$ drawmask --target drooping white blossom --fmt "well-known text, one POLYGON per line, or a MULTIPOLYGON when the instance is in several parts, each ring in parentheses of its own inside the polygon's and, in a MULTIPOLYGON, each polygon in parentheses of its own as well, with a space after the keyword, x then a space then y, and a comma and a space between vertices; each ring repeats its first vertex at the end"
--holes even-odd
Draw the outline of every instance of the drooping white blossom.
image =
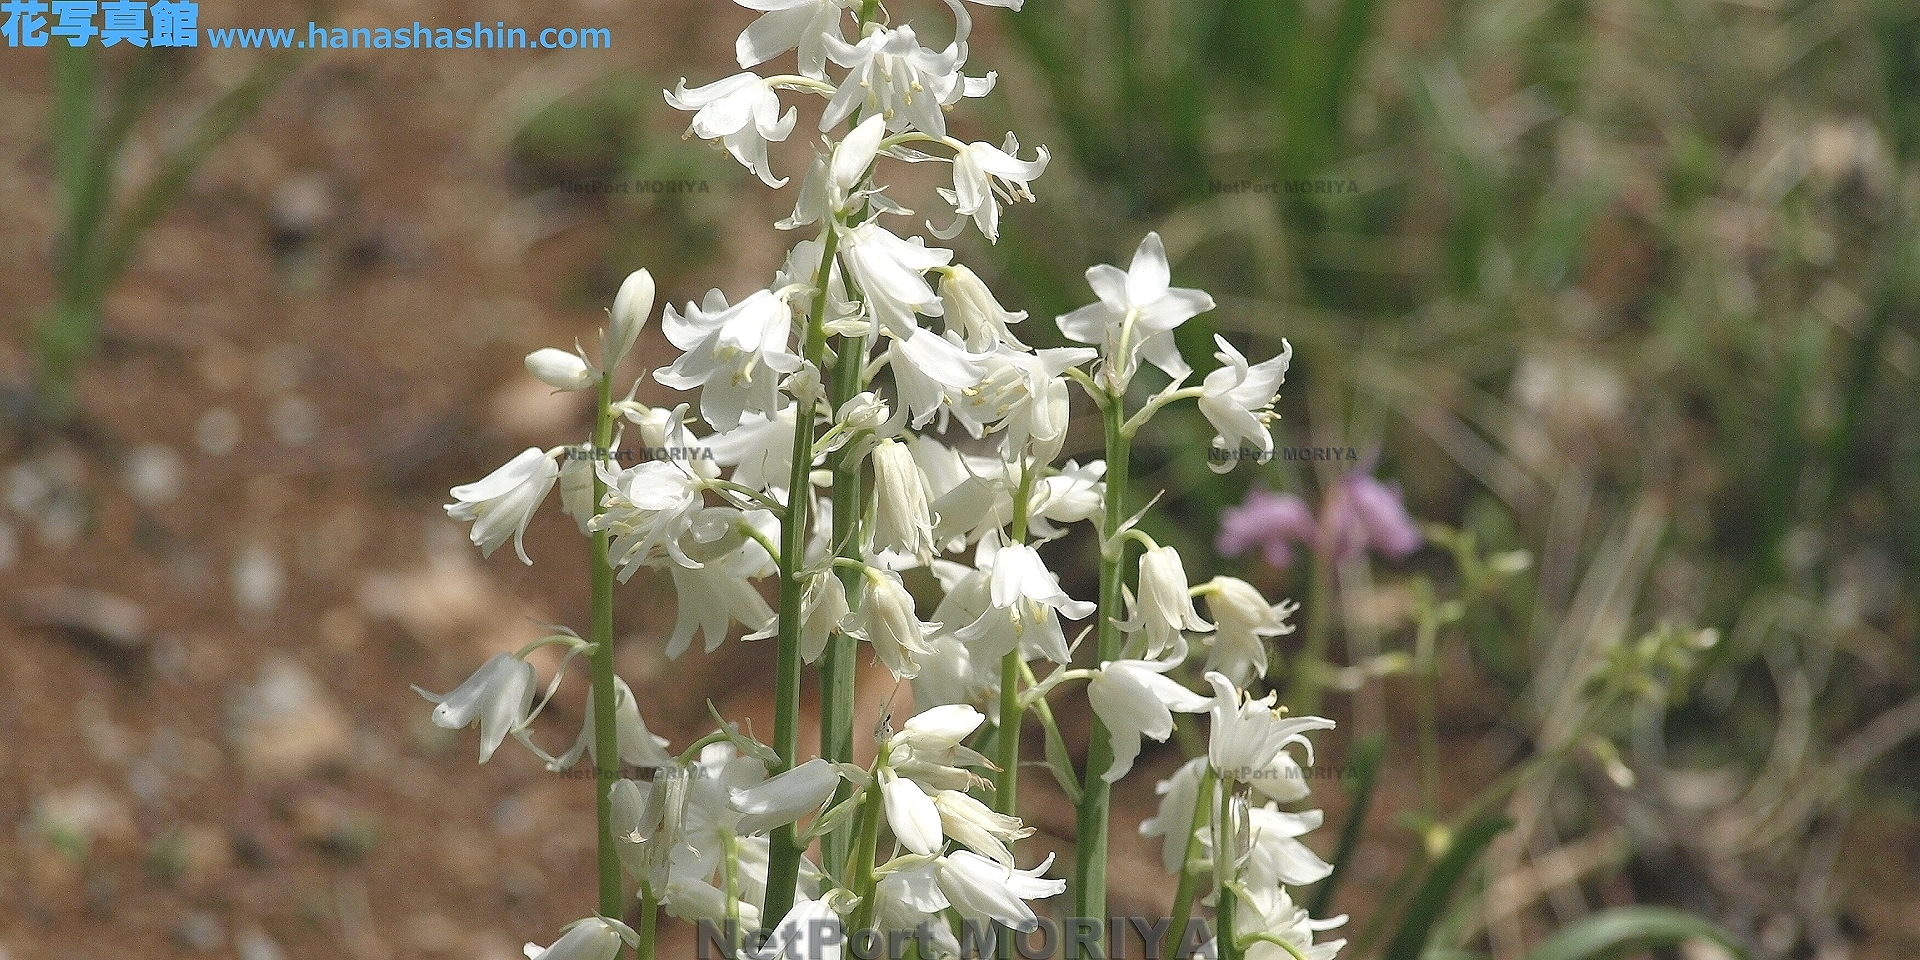
POLYGON ((466 680, 447 694, 437 695, 415 686, 412 690, 436 705, 430 716, 434 726, 457 731, 478 720, 481 734, 479 762, 486 763, 508 735, 526 724, 535 693, 535 671, 531 664, 509 653, 500 653, 491 658, 466 680))
POLYGON ((771 169, 767 152, 768 142, 783 142, 790 134, 797 120, 797 109, 791 108, 782 116, 778 94, 768 82, 756 74, 748 71, 690 90, 682 79, 674 91, 666 93, 666 101, 676 109, 695 112, 688 132, 703 139, 720 142, 731 155, 769 186, 777 188, 785 185, 787 179, 775 177, 771 169))
POLYGON ((1140 751, 1140 741, 1143 736, 1163 742, 1173 733, 1173 712, 1199 713, 1206 710, 1213 702, 1163 675, 1178 665, 1185 653, 1183 645, 1178 651, 1182 656, 1156 660, 1115 660, 1102 665, 1087 687, 1088 700, 1110 735, 1112 763, 1102 776, 1109 783, 1116 782, 1128 773, 1140 751))
MULTIPOLYGON (((1292 345, 1283 339, 1283 353, 1250 367, 1246 358, 1223 338, 1216 335, 1215 340, 1220 349, 1216 356, 1223 365, 1206 376, 1198 406, 1217 432, 1213 445, 1216 450, 1254 449, 1267 458, 1273 454, 1274 444, 1268 425, 1274 417, 1273 405, 1290 363, 1292 345)), ((1225 473, 1243 457, 1209 458, 1209 466, 1216 472, 1225 473)))
POLYGON ((530 447, 479 481, 453 488, 450 492, 456 502, 445 506, 446 513, 455 520, 474 523, 470 539, 487 557, 510 537, 514 542, 515 551, 523 563, 532 564, 523 547, 523 536, 534 512, 546 498, 560 472, 554 457, 530 447))

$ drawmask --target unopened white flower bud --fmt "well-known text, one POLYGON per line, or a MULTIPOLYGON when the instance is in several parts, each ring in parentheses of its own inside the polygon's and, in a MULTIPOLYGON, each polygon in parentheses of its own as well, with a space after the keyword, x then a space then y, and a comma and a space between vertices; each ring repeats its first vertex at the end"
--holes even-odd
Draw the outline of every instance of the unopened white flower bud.
POLYGON ((610 313, 610 323, 603 346, 602 366, 611 371, 632 348, 651 313, 656 291, 654 280, 647 269, 642 268, 633 272, 626 278, 615 297, 610 313))
POLYGON ((575 354, 556 348, 543 348, 529 354, 525 361, 526 368, 536 379, 558 390, 581 390, 593 385, 597 373, 585 359, 575 354))
POLYGON ((924 479, 907 444, 885 439, 875 447, 872 454, 874 470, 875 505, 874 544, 876 548, 890 549, 915 557, 923 565, 931 562, 933 547, 931 516, 924 479))

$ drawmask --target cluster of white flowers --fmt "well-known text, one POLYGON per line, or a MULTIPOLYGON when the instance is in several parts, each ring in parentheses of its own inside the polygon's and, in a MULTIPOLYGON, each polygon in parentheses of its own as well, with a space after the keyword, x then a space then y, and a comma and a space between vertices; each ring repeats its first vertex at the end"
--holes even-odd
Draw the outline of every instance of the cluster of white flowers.
MULTIPOLYGON (((826 670, 834 643, 861 644, 912 690, 915 711, 898 732, 882 727, 871 767, 837 756, 804 760, 726 726, 677 756, 647 729, 631 691, 613 680, 619 761, 656 771, 651 780, 611 783, 612 843, 645 897, 672 915, 789 930, 822 917, 908 932, 945 913, 1031 931, 1038 921, 1030 902, 1063 893, 1065 882, 1017 865, 1013 844, 1031 832, 991 789, 1018 737, 1020 719, 1034 711, 1057 739, 1045 698, 1080 680, 1105 737, 1103 768, 1088 769, 1077 802, 1105 804, 1106 788, 1131 770, 1144 738, 1166 741, 1179 713, 1212 712, 1214 750, 1161 786, 1167 801, 1145 832, 1166 837, 1169 870, 1213 869, 1218 892, 1243 900, 1231 933, 1256 956, 1282 939, 1321 959, 1335 952, 1282 888, 1322 877, 1326 867, 1296 840, 1319 815, 1248 807, 1241 784, 1283 803, 1306 795, 1286 748, 1328 721, 1285 718, 1237 689, 1267 672, 1266 639, 1289 631, 1288 612, 1239 579, 1191 585, 1179 554, 1133 529, 1102 460, 1062 462, 1076 381, 1107 420, 1108 458, 1119 462, 1138 427, 1169 402, 1195 399, 1225 448, 1274 449, 1268 427, 1289 354, 1253 365, 1221 339, 1220 367, 1192 387, 1173 330, 1214 305, 1206 292, 1173 286, 1161 238, 1148 233, 1126 270, 1102 264, 1086 274, 1098 302, 1057 318, 1059 333, 1085 347, 1033 349, 1013 334, 1027 314, 1006 309, 978 276, 937 245, 971 225, 993 241, 1003 205, 1031 199, 1049 153, 1024 160, 1012 134, 999 147, 949 136, 945 111, 994 87, 994 75, 966 76, 970 14, 953 0, 954 39, 936 51, 874 1, 738 0, 761 14, 738 38, 739 75, 666 93, 670 105, 693 113, 689 134, 715 143, 770 186, 781 187, 767 147, 792 135, 800 115, 782 96, 817 97, 821 138, 783 230, 809 229, 765 288, 665 307, 660 326, 679 358, 648 373, 661 386, 698 395, 669 410, 613 396, 608 384, 653 309, 653 278, 636 271, 616 297, 597 364, 584 350, 536 350, 526 367, 555 390, 599 389, 602 425, 586 449, 617 449, 616 418, 647 447, 711 450, 711 457, 621 463, 530 448, 481 481, 454 489, 448 509, 485 553, 521 535, 557 480, 564 510, 605 547, 604 564, 622 581, 644 567, 670 576, 681 612, 665 653, 678 657, 699 632, 710 652, 740 624, 748 637, 826 670), (951 224, 917 236, 889 225, 911 214, 875 176, 881 161, 951 163, 951 224), (1084 524, 1101 540, 1101 602, 1071 597, 1038 548, 1084 524), (1171 379, 1128 418, 1124 404, 1143 360, 1171 379), (1189 637, 1206 637, 1211 698, 1188 687, 1189 637), (792 51, 797 73, 764 76, 750 69, 792 51), (1099 634, 1098 655, 1079 654, 1068 623, 1099 634), (938 603, 921 607, 908 583, 941 589, 938 603), (1229 821, 1204 827, 1215 798, 1227 798, 1229 821), (1147 544, 1135 568, 1119 572, 1131 541, 1147 544), (1217 852, 1190 863, 1188 839, 1217 852), (777 608, 755 584, 778 582, 777 608), (802 856, 819 839, 823 860, 802 856)), ((498 657, 436 704, 434 722, 454 729, 480 720, 483 763, 511 733, 557 770, 597 752, 594 710, 574 747, 556 758, 532 744, 537 680, 523 653, 498 657)), ((614 957, 636 934, 605 915, 580 921, 534 960, 614 957)), ((545 640, 598 656, 600 646, 569 634, 545 640)), ((944 923, 933 923, 937 956, 958 953, 944 923)), ((1066 757, 1048 757, 1064 784, 1079 779, 1066 757)))

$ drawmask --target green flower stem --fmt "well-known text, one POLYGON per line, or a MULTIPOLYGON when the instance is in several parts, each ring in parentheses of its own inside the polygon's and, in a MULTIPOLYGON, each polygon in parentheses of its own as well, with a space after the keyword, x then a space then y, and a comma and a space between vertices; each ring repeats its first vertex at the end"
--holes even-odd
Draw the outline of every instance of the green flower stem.
MULTIPOLYGON (((622 870, 612 834, 612 809, 611 788, 618 774, 619 754, 615 715, 616 695, 613 648, 613 572, 609 557, 609 533, 597 528, 591 535, 590 553, 592 598, 590 639, 594 646, 591 662, 591 683, 594 703, 595 795, 597 818, 597 859, 600 915, 616 918, 622 916, 625 903, 622 870)), ((598 384, 594 441, 598 449, 607 449, 612 442, 611 377, 603 373, 598 384)), ((593 484, 596 513, 607 494, 606 486, 596 469, 593 484)))
MULTIPOLYGON (((1103 391, 1095 393, 1103 413, 1107 466, 1102 537, 1096 666, 1120 657, 1123 639, 1118 625, 1122 618, 1126 540, 1117 535, 1126 515, 1130 439, 1126 433, 1123 397, 1103 391)), ((1073 898, 1074 917, 1102 918, 1106 917, 1106 871, 1111 785, 1103 777, 1113 761, 1108 731, 1097 716, 1093 718, 1082 794, 1078 805, 1073 898)))
POLYGON ((1209 766, 1203 769, 1203 775, 1197 790, 1173 906, 1173 920, 1164 936, 1160 955, 1171 960, 1184 936, 1191 914, 1198 874, 1195 864, 1200 852, 1199 831, 1210 825, 1210 815, 1216 783, 1213 769, 1209 766))
MULTIPOLYGON (((810 475, 814 457, 815 412, 809 400, 797 411, 786 510, 782 518, 774 748, 780 761, 770 775, 786 772, 797 763, 800 711, 802 601, 805 583, 804 571, 811 501, 810 475)), ((767 925, 777 924, 789 912, 795 896, 801 853, 793 824, 777 827, 771 834, 767 882, 761 916, 767 925)), ((804 336, 804 359, 816 370, 821 369, 826 350, 824 320, 827 298, 827 282, 838 245, 837 227, 830 223, 823 232, 821 265, 816 276, 816 289, 804 336)))
POLYGON ((657 922, 659 909, 659 902, 650 885, 643 881, 641 885, 640 899, 641 903, 640 910, 639 944, 637 952, 637 960, 654 960, 657 922))
MULTIPOLYGON (((858 646, 853 637, 836 631, 829 639, 821 665, 821 755, 833 763, 853 762, 853 715, 855 710, 858 646)), ((848 445, 830 453, 827 463, 832 473, 832 541, 837 557, 860 559, 865 495, 860 461, 851 456, 848 445)), ((865 389, 864 362, 867 341, 863 338, 843 338, 836 358, 829 398, 836 416, 848 401, 865 389)), ((836 828, 823 839, 823 857, 826 864, 843 864, 853 838, 849 828, 836 828)), ((850 608, 858 603, 861 572, 846 565, 838 565, 835 571, 847 593, 850 608)), ((823 267, 816 303, 818 310, 825 310, 824 290, 827 274, 823 267)), ((843 781, 836 793, 835 802, 845 799, 851 787, 843 781)))
POLYGON ((878 776, 880 764, 876 763, 874 769, 875 775, 865 788, 858 823, 858 833, 845 872, 849 879, 851 889, 860 899, 852 917, 849 930, 864 930, 873 927, 875 880, 875 856, 883 804, 878 776))
MULTIPOLYGON (((996 777, 995 796, 992 806, 995 811, 1010 816, 1017 814, 1017 789, 1021 731, 1024 712, 1020 704, 1019 677, 1024 661, 1018 646, 1003 656, 1000 673, 1001 685, 996 721, 998 732, 996 764, 1001 768, 996 777)), ((1014 514, 1011 532, 1011 543, 1024 543, 1028 532, 1031 491, 1037 469, 1023 458, 1020 479, 1014 498, 1014 514)))
POLYGON ((1237 880, 1234 864, 1237 841, 1232 832, 1235 826, 1232 811, 1233 780, 1225 779, 1219 782, 1217 794, 1217 807, 1214 819, 1214 871, 1216 879, 1216 895, 1215 899, 1217 960, 1240 960, 1241 954, 1234 931, 1234 917, 1237 895, 1232 889, 1237 880))

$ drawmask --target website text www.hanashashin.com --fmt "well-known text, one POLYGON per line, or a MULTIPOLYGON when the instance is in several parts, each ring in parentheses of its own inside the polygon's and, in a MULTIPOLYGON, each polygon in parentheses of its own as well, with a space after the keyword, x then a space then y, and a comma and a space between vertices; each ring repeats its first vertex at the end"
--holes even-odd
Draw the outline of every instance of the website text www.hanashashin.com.
POLYGON ((309 21, 304 28, 217 27, 201 24, 199 4, 190 0, 62 2, 58 0, 3 0, 0 4, 0 39, 9 47, 41 48, 57 42, 72 46, 199 47, 222 49, 356 49, 431 50, 611 49, 612 37, 608 27, 510 27, 503 21, 449 27, 414 24, 385 27, 339 27, 309 21))

